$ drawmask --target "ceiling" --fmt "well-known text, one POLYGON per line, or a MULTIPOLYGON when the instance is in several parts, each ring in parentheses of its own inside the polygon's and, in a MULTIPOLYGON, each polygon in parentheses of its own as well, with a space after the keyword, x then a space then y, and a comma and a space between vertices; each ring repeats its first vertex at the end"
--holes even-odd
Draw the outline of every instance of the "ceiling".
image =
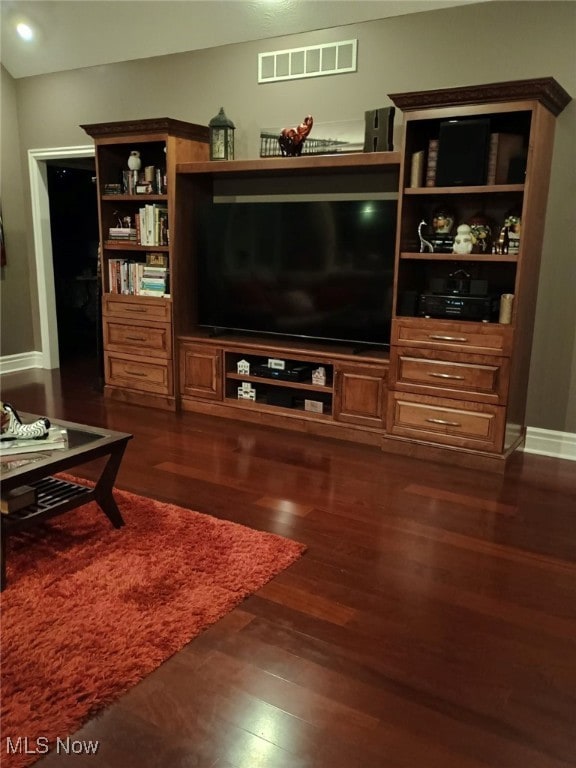
POLYGON ((0 0, 0 60, 13 78, 18 78, 213 47, 281 36, 411 13, 440 9, 490 0, 0 0), (36 38, 29 43, 21 39, 14 28, 19 21, 24 21, 35 30, 36 38))

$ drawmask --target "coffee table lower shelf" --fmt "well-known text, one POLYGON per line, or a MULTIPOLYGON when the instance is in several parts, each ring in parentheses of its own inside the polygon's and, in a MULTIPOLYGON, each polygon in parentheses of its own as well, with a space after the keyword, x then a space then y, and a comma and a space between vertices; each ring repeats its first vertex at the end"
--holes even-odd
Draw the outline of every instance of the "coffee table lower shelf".
POLYGON ((60 514, 71 508, 86 503, 93 494, 93 488, 81 485, 55 477, 49 476, 38 481, 28 483, 29 486, 35 488, 37 492, 37 502, 17 511, 6 515, 5 523, 9 526, 19 527, 27 521, 32 521, 39 517, 44 519, 53 515, 60 514))

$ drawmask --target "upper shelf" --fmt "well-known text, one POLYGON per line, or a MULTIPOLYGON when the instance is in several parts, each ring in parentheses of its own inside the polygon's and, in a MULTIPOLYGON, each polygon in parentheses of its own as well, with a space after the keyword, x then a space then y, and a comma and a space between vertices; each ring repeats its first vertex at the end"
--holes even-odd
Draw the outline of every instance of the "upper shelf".
POLYGON ((180 163, 175 166, 178 174, 220 174, 232 176, 257 175, 282 175, 288 172, 312 173, 333 170, 348 172, 367 170, 398 170, 400 163, 400 152, 374 152, 366 153, 362 152, 321 155, 306 155, 298 157, 288 157, 262 158, 254 160, 237 160, 196 162, 180 163))
POLYGON ((404 195, 414 196, 443 195, 484 194, 505 193, 520 193, 524 192, 524 184, 498 184, 498 185, 435 187, 412 187, 404 189, 404 195))

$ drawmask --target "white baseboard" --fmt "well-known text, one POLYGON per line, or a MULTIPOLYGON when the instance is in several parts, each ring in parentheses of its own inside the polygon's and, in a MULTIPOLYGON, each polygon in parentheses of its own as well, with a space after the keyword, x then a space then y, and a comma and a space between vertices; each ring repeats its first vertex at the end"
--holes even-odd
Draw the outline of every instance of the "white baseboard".
POLYGON ((526 440, 524 448, 524 452, 537 454, 576 461, 576 434, 530 427, 527 427, 526 440))
POLYGON ((0 357, 0 374, 13 373, 35 368, 43 368, 43 354, 40 352, 33 351, 24 353, 0 357))

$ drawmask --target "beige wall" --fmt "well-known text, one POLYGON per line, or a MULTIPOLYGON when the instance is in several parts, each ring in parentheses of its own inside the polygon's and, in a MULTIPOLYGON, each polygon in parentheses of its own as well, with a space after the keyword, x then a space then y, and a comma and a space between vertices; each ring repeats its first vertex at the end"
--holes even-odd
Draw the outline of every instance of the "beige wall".
POLYGON ((5 356, 35 349, 33 327, 33 306, 30 294, 31 270, 29 262, 32 254, 27 247, 25 205, 29 205, 24 196, 22 175, 26 170, 20 161, 20 146, 18 130, 16 83, 2 66, 0 66, 1 108, 0 131, 0 196, 7 256, 7 265, 0 270, 1 300, 1 355, 5 356))
MULTIPOLYGON (((576 96, 575 36, 576 8, 575 2, 496 2, 394 18, 282 38, 17 80, 16 85, 23 176, 27 173, 23 158, 28 148, 82 145, 89 141, 79 124, 164 116, 206 124, 222 105, 236 124, 237 158, 258 157, 260 129, 299 122, 310 111, 317 123, 362 119, 365 110, 388 105, 388 93, 547 76, 554 76, 570 94, 576 96), (256 83, 258 52, 352 38, 358 38, 358 71, 351 74, 263 85, 256 83)), ((576 433, 576 305, 574 301, 576 233, 573 212, 575 165, 576 108, 573 101, 559 118, 553 164, 549 210, 545 225, 545 238, 529 396, 529 425, 576 433)), ((13 328, 1 332, 16 334, 21 352, 30 349, 30 337, 13 328)))

